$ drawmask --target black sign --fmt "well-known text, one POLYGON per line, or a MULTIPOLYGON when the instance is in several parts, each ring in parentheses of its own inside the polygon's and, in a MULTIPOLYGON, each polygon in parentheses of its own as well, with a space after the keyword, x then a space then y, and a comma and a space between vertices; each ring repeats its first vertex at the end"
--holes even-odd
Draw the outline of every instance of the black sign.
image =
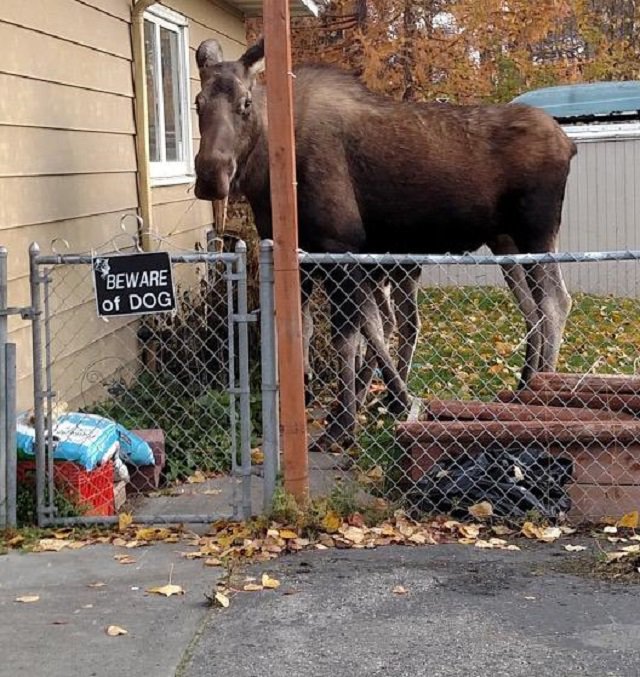
POLYGON ((172 311, 176 305, 170 256, 166 251, 153 253, 138 253, 129 255, 93 256, 92 261, 98 315, 105 317, 145 314, 172 311))

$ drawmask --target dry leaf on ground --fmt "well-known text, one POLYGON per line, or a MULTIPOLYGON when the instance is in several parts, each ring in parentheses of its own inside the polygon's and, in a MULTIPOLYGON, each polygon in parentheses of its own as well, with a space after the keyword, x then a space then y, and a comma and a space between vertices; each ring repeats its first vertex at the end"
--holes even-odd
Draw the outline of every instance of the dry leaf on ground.
POLYGON ((224 594, 222 592, 218 591, 217 593, 216 591, 214 598, 217 603, 222 607, 224 608, 228 608, 230 603, 230 601, 228 597, 224 594))
POLYGON ((564 550, 571 552, 579 552, 583 551, 587 549, 586 546, 568 544, 564 546, 564 550))
POLYGON ((33 549, 36 551, 50 551, 57 552, 69 546, 73 542, 69 540, 64 540, 53 538, 44 538, 39 540, 37 546, 33 549))
POLYGON ((263 590, 263 586, 259 584, 253 583, 248 583, 243 586, 243 590, 247 592, 261 591, 263 590))
POLYGON ((147 592, 162 595, 168 597, 175 595, 182 595, 186 593, 181 586, 170 583, 160 587, 156 587, 148 589, 147 592))
POLYGON ((618 521, 616 526, 620 528, 625 528, 636 529, 639 524, 639 515, 638 511, 633 511, 622 516, 618 521))
POLYGON ((132 564, 136 562, 136 559, 126 554, 119 554, 114 556, 114 559, 119 562, 119 563, 124 565, 128 564, 132 564))
POLYGON ((108 584, 106 583, 101 581, 98 581, 87 584, 87 587, 94 588, 99 588, 104 587, 108 584))
POLYGON ((201 470, 196 470, 194 474, 186 479, 187 483, 191 484, 200 483, 204 483, 207 478, 201 470))
POLYGON ((132 514, 128 513, 121 513, 118 517, 118 526, 120 531, 124 531, 133 523, 133 518, 132 514))
POLYGON ((15 601, 21 603, 33 603, 39 601, 40 597, 39 595, 25 595, 16 598, 15 601))
POLYGON ((280 585, 280 581, 276 579, 269 577, 268 573, 263 573, 261 581, 262 585, 265 589, 277 589, 280 585))
POLYGON ((468 512, 476 519, 482 519, 490 517, 493 515, 493 508, 491 504, 487 501, 483 501, 468 508, 468 512))
POLYGON ((397 595, 404 595, 408 593, 408 591, 405 587, 401 585, 397 585, 392 589, 392 593, 396 594, 397 595))
POLYGON ((113 637, 129 634, 127 630, 119 626, 115 625, 111 625, 106 628, 106 634, 113 637))

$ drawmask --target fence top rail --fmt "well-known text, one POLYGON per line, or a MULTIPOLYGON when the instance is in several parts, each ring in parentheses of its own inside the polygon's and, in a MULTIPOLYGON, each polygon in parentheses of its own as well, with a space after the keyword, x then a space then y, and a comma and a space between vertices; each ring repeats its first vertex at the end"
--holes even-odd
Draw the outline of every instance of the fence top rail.
POLYGON ((480 255, 470 254, 456 255, 446 254, 442 255, 384 254, 365 254, 343 253, 337 254, 299 252, 299 261, 303 264, 338 264, 355 263, 363 265, 492 265, 546 263, 577 263, 615 261, 640 261, 640 251, 628 250, 616 251, 566 252, 534 254, 500 255, 480 255))
MULTIPOLYGON (((224 252, 199 252, 179 253, 169 252, 171 263, 234 263, 239 259, 240 253, 224 252)), ((36 265, 84 265, 92 263, 93 254, 48 254, 46 255, 36 255, 35 260, 36 265)), ((113 257, 127 254, 124 252, 106 254, 101 254, 102 257, 106 256, 113 257)), ((156 252, 142 252, 145 253, 158 253, 156 252)))

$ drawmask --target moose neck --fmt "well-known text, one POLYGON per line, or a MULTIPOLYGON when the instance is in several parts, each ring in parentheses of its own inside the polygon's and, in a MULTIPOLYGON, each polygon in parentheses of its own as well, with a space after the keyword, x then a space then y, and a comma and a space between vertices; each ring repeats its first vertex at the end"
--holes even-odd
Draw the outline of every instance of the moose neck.
POLYGON ((271 203, 270 196, 267 113, 266 108, 266 92, 264 87, 256 86, 253 93, 254 121, 246 147, 246 151, 238 156, 239 169, 236 181, 236 188, 240 194, 246 197, 252 209, 259 234, 261 238, 268 238, 272 237, 271 220, 271 203))

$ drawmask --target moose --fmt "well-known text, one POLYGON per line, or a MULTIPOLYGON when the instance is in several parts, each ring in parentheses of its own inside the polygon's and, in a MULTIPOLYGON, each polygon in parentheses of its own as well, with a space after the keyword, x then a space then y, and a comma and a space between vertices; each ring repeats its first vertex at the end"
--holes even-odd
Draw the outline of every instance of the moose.
MULTIPOLYGON (((398 102, 368 90, 354 75, 327 65, 305 65, 295 70, 294 97, 299 244, 304 251, 326 253, 393 253, 432 254, 473 252, 485 244, 496 254, 543 253, 556 251, 566 180, 576 148, 554 119, 539 109, 517 104, 462 106, 439 103, 398 102)), ((202 87, 195 100, 201 137, 195 161, 196 176, 195 195, 204 200, 224 200, 231 194, 242 194, 251 206, 260 238, 272 238, 265 88, 256 81, 264 66, 264 43, 261 38, 236 61, 225 61, 219 43, 211 38, 201 43, 195 55, 202 87)), ((406 385, 408 365, 418 333, 417 276, 409 270, 410 285, 404 284, 406 326, 401 329, 403 359, 395 366, 379 328, 380 311, 375 291, 385 281, 355 264, 326 266, 323 279, 331 307, 332 342, 337 355, 340 381, 336 410, 327 425, 322 444, 349 441, 355 429, 357 400, 356 346, 359 333, 365 338, 372 359, 377 361, 396 410, 406 410, 410 401, 406 385)), ((503 274, 523 316, 527 330, 525 359, 519 385, 524 386, 536 371, 554 371, 571 301, 557 263, 503 265, 503 274)), ((303 312, 307 315, 313 282, 303 278, 303 312)))

